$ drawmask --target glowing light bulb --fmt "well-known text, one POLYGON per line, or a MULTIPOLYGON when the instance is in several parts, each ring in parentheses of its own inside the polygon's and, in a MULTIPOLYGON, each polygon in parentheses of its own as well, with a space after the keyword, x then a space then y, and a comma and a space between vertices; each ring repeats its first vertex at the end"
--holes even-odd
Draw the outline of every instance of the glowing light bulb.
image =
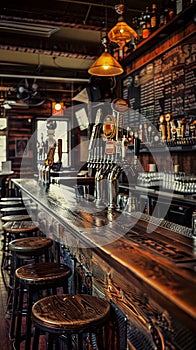
POLYGON ((60 103, 56 103, 55 105, 55 109, 56 111, 60 111, 62 107, 60 103))

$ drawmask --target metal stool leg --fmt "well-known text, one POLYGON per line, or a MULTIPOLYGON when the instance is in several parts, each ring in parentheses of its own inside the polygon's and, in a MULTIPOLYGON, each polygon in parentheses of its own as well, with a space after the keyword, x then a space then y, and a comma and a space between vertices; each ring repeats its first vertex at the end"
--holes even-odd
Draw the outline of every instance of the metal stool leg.
POLYGON ((33 340, 32 350, 38 350, 39 344, 40 331, 36 326, 35 328, 33 340))
MULTIPOLYGON (((29 350, 30 349, 31 341, 31 327, 32 323, 31 321, 31 317, 29 316, 30 317, 26 317, 26 331, 25 346, 25 350, 29 350)), ((27 290, 27 315, 31 315, 31 310, 33 303, 33 290, 32 292, 30 285, 29 288, 27 290)))

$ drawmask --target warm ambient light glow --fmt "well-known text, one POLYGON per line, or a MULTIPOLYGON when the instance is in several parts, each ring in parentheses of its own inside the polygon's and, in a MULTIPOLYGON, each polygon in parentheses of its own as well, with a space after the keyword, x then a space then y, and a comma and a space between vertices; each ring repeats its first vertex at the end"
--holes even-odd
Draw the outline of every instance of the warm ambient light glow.
POLYGON ((65 108, 64 103, 62 102, 52 102, 52 115, 56 114, 63 113, 63 111, 65 108))
POLYGON ((106 50, 92 65, 89 69, 88 72, 89 74, 99 76, 114 76, 122 74, 124 71, 122 67, 106 50))
POLYGON ((133 29, 129 26, 124 21, 120 21, 109 31, 108 36, 109 40, 116 43, 121 47, 125 46, 124 45, 137 37, 137 34, 134 29, 133 29))
POLYGON ((60 111, 62 107, 60 103, 56 103, 54 107, 56 111, 60 111))
POLYGON ((137 37, 137 34, 134 29, 133 29, 124 21, 123 14, 125 9, 125 5, 122 3, 119 4, 115 6, 115 11, 120 15, 118 19, 118 23, 109 31, 108 36, 109 40, 118 44, 120 48, 122 48, 126 45, 125 44, 129 42, 137 37))

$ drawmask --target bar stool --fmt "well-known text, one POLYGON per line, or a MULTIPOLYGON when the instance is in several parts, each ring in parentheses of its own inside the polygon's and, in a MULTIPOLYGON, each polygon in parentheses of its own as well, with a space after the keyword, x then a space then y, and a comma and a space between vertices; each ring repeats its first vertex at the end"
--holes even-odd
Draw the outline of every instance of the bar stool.
POLYGON ((32 261, 39 262, 40 260, 41 259, 48 263, 49 259, 49 249, 52 245, 53 244, 53 240, 47 237, 25 237, 27 238, 22 238, 16 239, 10 242, 9 244, 9 248, 12 253, 13 268, 13 272, 19 267, 23 265, 28 261, 28 263, 31 259, 32 261))
POLYGON ((9 200, 11 201, 0 201, 0 208, 15 207, 19 207, 23 206, 23 204, 21 200, 13 200, 15 201, 11 200, 13 201, 9 200))
MULTIPOLYGON (((1 221, 4 225, 6 222, 23 221, 30 221, 31 219, 32 218, 28 215, 6 215, 1 218, 1 221)), ((5 239, 6 241, 5 233, 6 232, 2 231, 2 237, 3 235, 2 242, 4 246, 3 248, 2 246, 3 254, 5 254, 5 239)), ((2 259, 4 258, 2 255, 2 259)), ((1 265, 2 267, 2 262, 1 265)))
POLYGON ((18 214, 20 215, 6 215, 1 218, 2 223, 17 221, 30 221, 31 219, 31 217, 27 214, 22 215, 18 214))
MULTIPOLYGON (((14 238, 18 238, 36 235, 39 229, 37 225, 34 222, 30 221, 20 220, 16 220, 18 221, 8 221, 2 225, 3 233, 3 240, 2 238, 3 245, 2 249, 3 253, 2 254, 1 269, 2 273, 9 264, 10 256, 9 244, 14 238)), ((5 283, 5 276, 3 276, 4 285, 5 283)))
POLYGON ((109 323, 111 312, 111 307, 109 302, 103 299, 91 295, 85 294, 69 295, 71 294, 63 294, 59 295, 55 295, 46 297, 36 302, 32 308, 32 318, 35 328, 32 350, 38 350, 39 346, 39 336, 44 332, 48 337, 47 349, 53 349, 53 342, 54 340, 56 345, 55 349, 60 349, 58 342, 63 335, 67 343, 65 348, 70 350, 74 349, 83 350, 83 336, 88 333, 96 335, 96 349, 103 350, 112 350, 112 344, 109 344, 109 336, 106 336, 106 330, 105 326, 109 323), (77 343, 78 347, 73 346, 73 335, 77 335, 78 339, 77 343))
POLYGON ((1 203, 3 200, 4 202, 11 201, 15 201, 22 200, 22 198, 20 197, 3 197, 0 199, 1 203))
MULTIPOLYGON (((8 293, 8 308, 10 308, 10 304, 12 304, 13 294, 15 279, 15 271, 18 267, 34 262, 38 262, 43 261, 48 262, 50 258, 50 249, 53 244, 53 240, 49 238, 45 237, 24 237, 26 238, 21 238, 13 240, 9 244, 9 249, 11 253, 11 258, 10 275, 9 284, 7 285, 8 293)), ((9 312, 12 313, 12 310, 9 312)))
POLYGON ((60 263, 50 262, 42 262, 38 263, 28 264, 19 268, 15 272, 16 278, 15 282, 13 304, 13 309, 10 328, 10 335, 11 339, 15 337, 14 346, 16 350, 20 349, 20 342, 25 338, 25 349, 28 350, 30 349, 31 341, 31 328, 32 324, 31 319, 31 311, 33 303, 41 297, 41 292, 45 291, 45 295, 56 294, 59 292, 59 287, 62 288, 63 292, 67 294, 68 279, 72 273, 71 269, 66 265, 60 263), (24 315, 26 319, 26 327, 23 337, 22 334, 22 319, 24 315), (27 300, 26 312, 25 313, 24 306, 25 300, 27 300))
POLYGON ((5 207, 0 209, 0 212, 2 216, 9 215, 27 214, 27 210, 26 208, 22 206, 20 207, 15 207, 11 206, 13 207, 5 207))

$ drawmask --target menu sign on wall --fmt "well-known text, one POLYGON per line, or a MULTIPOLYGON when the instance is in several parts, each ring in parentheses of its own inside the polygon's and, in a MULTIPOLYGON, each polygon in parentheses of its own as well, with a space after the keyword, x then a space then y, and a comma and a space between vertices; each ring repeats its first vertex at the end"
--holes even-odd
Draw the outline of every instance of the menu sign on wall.
POLYGON ((133 83, 128 90, 126 86, 123 86, 123 94, 129 96, 130 98, 132 89, 137 85, 139 100, 139 110, 142 116, 146 117, 150 121, 156 124, 158 121, 161 114, 171 113, 175 117, 192 116, 196 115, 196 99, 195 95, 196 79, 196 45, 194 39, 193 40, 177 46, 168 51, 164 54, 135 72, 131 75, 133 83))

